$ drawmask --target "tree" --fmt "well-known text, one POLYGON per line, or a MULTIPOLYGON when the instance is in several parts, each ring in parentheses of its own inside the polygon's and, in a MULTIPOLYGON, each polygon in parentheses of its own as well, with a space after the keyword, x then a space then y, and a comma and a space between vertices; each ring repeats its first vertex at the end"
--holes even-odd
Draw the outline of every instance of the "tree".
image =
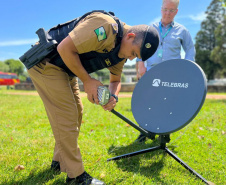
POLYGON ((122 83, 126 81, 125 74, 123 72, 121 75, 121 81, 122 83))
POLYGON ((110 80, 109 75, 109 70, 105 68, 104 69, 97 71, 91 74, 91 76, 101 81, 103 84, 108 83, 109 83, 109 78, 110 80))
POLYGON ((224 7, 222 6, 223 4, 221 0, 212 0, 212 1, 208 8, 206 12, 207 16, 205 20, 201 23, 201 30, 197 33, 196 38, 196 42, 195 46, 196 50, 196 62, 202 67, 205 72, 207 76, 208 80, 213 79, 216 73, 221 67, 221 65, 215 61, 216 60, 210 57, 211 53, 211 51, 215 48, 216 44, 216 40, 214 32, 217 27, 221 24, 223 19, 224 19, 225 11, 224 7))
POLYGON ((3 62, 9 66, 9 71, 7 72, 17 73, 17 75, 22 75, 24 71, 24 66, 19 60, 9 59, 3 62))
MULTIPOLYGON (((110 79, 109 72, 109 70, 105 68, 105 69, 100 70, 95 72, 91 74, 91 78, 92 77, 99 80, 104 84, 108 84, 110 79)), ((125 82, 125 76, 122 72, 121 77, 121 82, 125 82)))
POLYGON ((215 31, 216 45, 212 51, 211 52, 210 58, 221 66, 220 74, 223 74, 221 75, 222 77, 226 76, 226 14, 223 19, 222 24, 218 25, 218 26, 215 31))
POLYGON ((1 60, 0 62, 0 71, 4 72, 8 72, 9 70, 9 66, 3 62, 1 60))

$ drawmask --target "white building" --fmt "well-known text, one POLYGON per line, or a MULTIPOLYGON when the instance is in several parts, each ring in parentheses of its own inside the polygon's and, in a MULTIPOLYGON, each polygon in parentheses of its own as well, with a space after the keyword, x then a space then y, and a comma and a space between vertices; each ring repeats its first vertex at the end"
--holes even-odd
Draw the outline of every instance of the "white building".
POLYGON ((123 69, 123 73, 125 77, 125 83, 129 83, 136 82, 137 81, 136 76, 136 69, 134 68, 132 69, 123 69))

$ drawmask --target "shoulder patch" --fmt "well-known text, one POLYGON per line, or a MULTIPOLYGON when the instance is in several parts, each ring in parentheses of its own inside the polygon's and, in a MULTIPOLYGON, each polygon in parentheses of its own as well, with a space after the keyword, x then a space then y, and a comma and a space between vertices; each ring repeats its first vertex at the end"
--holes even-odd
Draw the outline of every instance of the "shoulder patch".
POLYGON ((112 24, 113 34, 117 34, 118 32, 118 24, 116 23, 112 23, 111 26, 112 24))
POLYGON ((103 26, 101 27, 100 27, 94 30, 95 34, 96 33, 98 41, 101 41, 106 39, 107 37, 106 32, 103 26))

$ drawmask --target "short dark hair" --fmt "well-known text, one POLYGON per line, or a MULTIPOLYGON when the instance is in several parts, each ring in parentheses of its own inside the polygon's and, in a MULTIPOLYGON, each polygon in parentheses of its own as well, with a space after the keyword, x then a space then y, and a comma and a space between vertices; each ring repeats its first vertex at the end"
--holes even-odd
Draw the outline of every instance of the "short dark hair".
POLYGON ((141 45, 143 41, 143 39, 145 35, 147 29, 147 25, 134 25, 136 26, 131 26, 131 27, 128 31, 128 33, 135 33, 136 35, 135 40, 134 38, 133 44, 135 44, 141 46, 141 45))

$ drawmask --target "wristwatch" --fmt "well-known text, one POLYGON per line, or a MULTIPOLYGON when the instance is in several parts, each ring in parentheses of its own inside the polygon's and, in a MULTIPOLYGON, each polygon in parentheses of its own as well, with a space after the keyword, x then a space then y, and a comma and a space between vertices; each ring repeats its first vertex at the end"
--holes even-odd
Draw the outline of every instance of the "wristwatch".
POLYGON ((113 96, 116 100, 117 103, 118 101, 118 96, 114 95, 116 94, 111 94, 111 96, 113 96))

